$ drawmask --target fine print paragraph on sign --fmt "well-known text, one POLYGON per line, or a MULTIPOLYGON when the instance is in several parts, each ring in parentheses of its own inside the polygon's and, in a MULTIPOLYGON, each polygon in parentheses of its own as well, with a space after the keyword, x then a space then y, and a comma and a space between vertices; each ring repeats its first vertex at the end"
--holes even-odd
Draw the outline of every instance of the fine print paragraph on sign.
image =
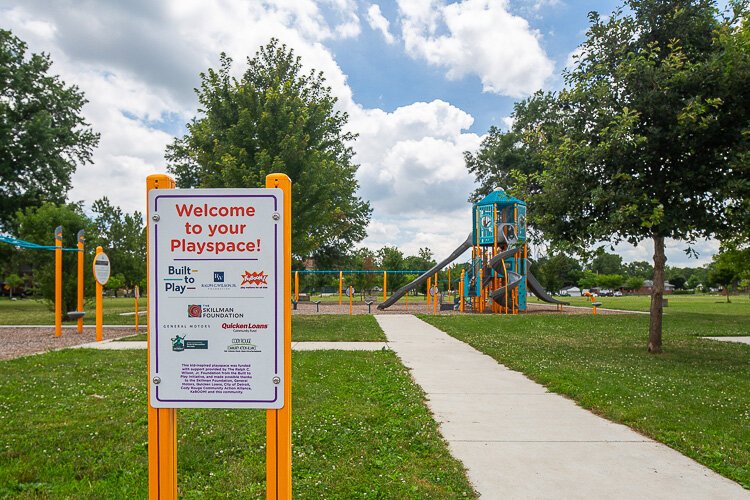
POLYGON ((283 192, 279 189, 250 189, 194 190, 160 189, 149 191, 149 253, 150 353, 151 405, 156 408, 252 408, 275 409, 283 407, 283 362, 284 311, 283 294, 284 245, 283 236, 283 192))

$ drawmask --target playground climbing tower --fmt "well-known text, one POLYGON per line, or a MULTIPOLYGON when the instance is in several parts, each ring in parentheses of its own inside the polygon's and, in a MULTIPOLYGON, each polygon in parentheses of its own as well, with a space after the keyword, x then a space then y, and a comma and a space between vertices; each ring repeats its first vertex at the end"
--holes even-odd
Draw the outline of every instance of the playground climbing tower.
POLYGON ((474 311, 513 314, 526 311, 527 282, 528 266, 526 238, 526 205, 522 200, 509 196, 502 190, 496 190, 473 205, 472 226, 472 259, 468 271, 464 275, 463 291, 465 300, 470 303, 474 311))

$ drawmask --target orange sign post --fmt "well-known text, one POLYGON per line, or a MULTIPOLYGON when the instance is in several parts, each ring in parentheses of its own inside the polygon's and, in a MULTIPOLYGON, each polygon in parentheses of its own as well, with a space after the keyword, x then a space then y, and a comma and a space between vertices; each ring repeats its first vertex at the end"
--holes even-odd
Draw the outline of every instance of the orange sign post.
MULTIPOLYGON (((84 230, 80 230, 77 235, 77 246, 78 250, 77 261, 77 276, 78 280, 77 287, 77 312, 82 313, 84 310, 84 240, 85 242, 84 234, 84 230)), ((82 333, 84 324, 83 316, 82 315, 77 318, 77 333, 82 333)))
POLYGON ((107 282, 110 276, 110 263, 108 257, 103 251, 102 246, 97 246, 93 264, 93 271, 96 283, 96 309, 95 313, 96 319, 96 342, 102 341, 103 337, 103 305, 102 301, 103 287, 107 282))

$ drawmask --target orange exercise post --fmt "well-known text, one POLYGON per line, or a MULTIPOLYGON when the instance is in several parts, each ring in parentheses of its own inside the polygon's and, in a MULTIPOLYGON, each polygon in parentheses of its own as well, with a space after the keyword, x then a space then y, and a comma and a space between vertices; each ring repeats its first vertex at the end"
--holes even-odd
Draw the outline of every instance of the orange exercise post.
POLYGON ((427 290, 426 296, 426 300, 428 305, 432 304, 431 303, 431 297, 430 293, 431 289, 431 277, 428 277, 427 279, 427 283, 426 292, 427 290))
MULTIPOLYGON (((284 299, 284 408, 266 411, 266 499, 292 499, 292 374, 291 327, 292 323, 290 302, 284 299)), ((286 174, 276 174, 266 176, 266 188, 277 188, 283 190, 283 212, 285 249, 284 268, 281 273, 284 278, 283 297, 289 297, 291 292, 292 236, 291 232, 292 216, 292 181, 286 174)))
POLYGON ((434 290, 433 301, 433 313, 437 315, 438 303, 438 287, 434 285, 433 292, 434 290))
POLYGON ((383 300, 385 303, 387 296, 387 272, 385 271, 383 271, 383 300))
MULTIPOLYGON (((175 500, 177 496, 177 442, 176 435, 177 431, 176 420, 177 411, 173 408, 153 408, 150 404, 152 383, 148 383, 149 393, 148 402, 148 487, 150 500, 175 500)), ((152 189, 171 189, 175 187, 175 181, 170 177, 163 174, 148 175, 146 184, 147 194, 152 189)), ((147 268, 147 281, 151 281, 148 252, 147 248, 146 264, 147 268)), ((148 347, 149 351, 148 355, 149 365, 147 374, 150 374, 151 344, 149 337, 148 347)), ((147 336, 150 337, 151 326, 150 319, 147 325, 147 336)), ((151 217, 147 204, 147 218, 151 217)))
POLYGON ((294 296, 294 298, 295 302, 299 302, 299 272, 295 270, 294 296))
POLYGON ((54 234, 55 252, 55 336, 60 338, 62 330, 62 226, 58 226, 55 230, 54 234))
POLYGON ((351 316, 353 313, 353 288, 351 285, 348 288, 349 302, 349 315, 351 316))
MULTIPOLYGON (((79 313, 84 311, 84 240, 85 242, 84 234, 84 230, 80 230, 77 234, 77 246, 78 250, 77 269, 77 310, 79 313)), ((84 323, 83 316, 80 316, 77 320, 77 333, 81 334, 83 331, 83 327, 84 323)))
POLYGON ((339 273, 339 304, 341 307, 342 303, 343 283, 343 273, 341 270, 339 273))
POLYGON ((134 302, 135 302, 134 306, 135 316, 135 331, 138 332, 139 330, 139 289, 138 285, 135 285, 134 290, 134 302))

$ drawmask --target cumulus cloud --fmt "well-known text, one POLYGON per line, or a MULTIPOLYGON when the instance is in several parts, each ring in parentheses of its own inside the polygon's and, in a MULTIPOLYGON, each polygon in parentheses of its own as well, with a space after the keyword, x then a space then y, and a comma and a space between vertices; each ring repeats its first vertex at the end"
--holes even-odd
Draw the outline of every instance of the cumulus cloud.
POLYGON ((554 70, 554 63, 547 56, 541 46, 539 33, 532 29, 526 20, 509 12, 507 0, 465 0, 447 5, 439 0, 398 0, 401 16, 402 34, 407 52, 413 57, 423 59, 433 65, 447 68, 446 76, 451 79, 459 79, 470 74, 477 75, 481 80, 484 91, 515 97, 527 95, 542 87, 554 70))
POLYGON ((373 30, 380 32, 388 44, 392 44, 396 41, 390 30, 390 23, 382 14, 379 5, 373 4, 368 8, 367 15, 368 23, 373 30))

